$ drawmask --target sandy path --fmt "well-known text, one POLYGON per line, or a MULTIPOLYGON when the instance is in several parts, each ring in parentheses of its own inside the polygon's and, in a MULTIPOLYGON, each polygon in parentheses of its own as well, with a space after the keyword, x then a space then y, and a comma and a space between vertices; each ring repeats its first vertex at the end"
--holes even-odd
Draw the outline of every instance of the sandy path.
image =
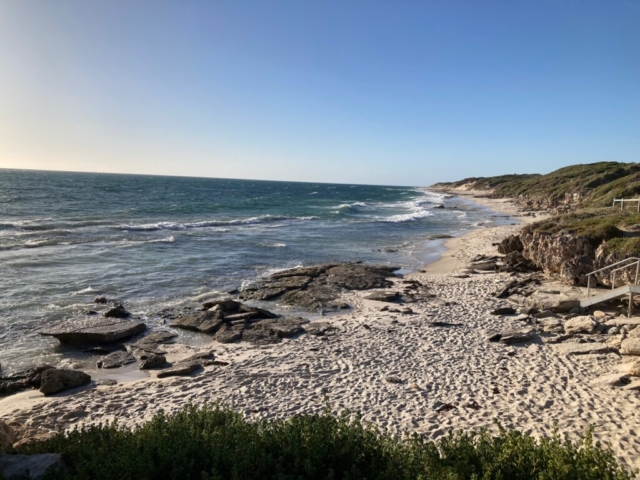
MULTIPOLYGON (((612 442, 616 453, 633 467, 640 467, 640 397, 636 391, 611 387, 595 380, 621 363, 616 354, 585 355, 569 357, 559 354, 553 345, 531 344, 517 347, 486 342, 488 333, 510 327, 512 320, 490 315, 489 310, 505 303, 492 297, 492 293, 511 277, 507 274, 485 274, 463 279, 446 274, 416 273, 410 276, 422 282, 434 298, 409 305, 416 313, 411 315, 379 311, 386 304, 363 299, 363 293, 345 295, 345 300, 356 307, 353 311, 326 320, 338 327, 335 335, 324 337, 302 336, 277 346, 257 347, 211 343, 218 359, 229 361, 231 365, 207 367, 202 374, 187 378, 140 380, 110 387, 91 388, 63 396, 44 399, 34 391, 0 400, 0 417, 46 428, 67 427, 82 422, 95 422, 118 417, 122 423, 133 424, 149 418, 160 409, 171 411, 190 403, 222 401, 252 418, 274 418, 321 411, 326 397, 334 409, 348 409, 361 412, 364 418, 396 433, 417 432, 435 439, 452 429, 489 427, 497 420, 505 426, 540 434, 550 434, 556 421, 561 432, 575 434, 596 423, 596 438, 612 442), (430 321, 443 321, 460 324, 452 327, 429 327, 430 321), (438 414, 435 409, 445 402, 457 408, 438 414), (396 377, 401 383, 390 382, 388 377, 396 377)), ((472 255, 496 250, 491 244, 518 230, 517 225, 478 230, 456 241, 461 247, 452 257, 455 265, 472 255)))

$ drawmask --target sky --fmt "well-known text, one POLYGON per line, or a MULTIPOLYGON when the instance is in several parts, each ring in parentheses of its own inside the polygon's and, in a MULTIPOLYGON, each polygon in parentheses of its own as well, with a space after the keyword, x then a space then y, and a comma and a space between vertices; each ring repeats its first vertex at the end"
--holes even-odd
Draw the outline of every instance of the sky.
POLYGON ((433 182, 510 173, 545 173, 566 165, 602 161, 640 161, 640 0, 467 1, 283 0, 185 0, 0 0, 0 168, 15 168, 397 185, 429 185, 433 182))

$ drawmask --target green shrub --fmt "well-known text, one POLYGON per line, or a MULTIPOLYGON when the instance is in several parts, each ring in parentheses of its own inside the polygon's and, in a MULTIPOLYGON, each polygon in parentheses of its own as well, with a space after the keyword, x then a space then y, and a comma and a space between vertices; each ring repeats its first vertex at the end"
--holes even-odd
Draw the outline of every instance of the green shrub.
POLYGON ((640 257, 640 237, 628 237, 624 238, 615 238, 608 241, 607 244, 611 252, 618 252, 625 256, 631 256, 640 257))
POLYGON ((229 409, 207 406, 198 408, 190 406, 175 414, 159 414, 148 423, 132 430, 116 424, 87 427, 59 435, 42 443, 23 448, 21 453, 57 452, 62 454, 69 469, 48 474, 47 479, 134 479, 138 480, 289 479, 485 479, 545 479, 628 479, 632 476, 619 465, 609 448, 594 443, 590 430, 575 443, 558 435, 538 440, 529 435, 501 428, 496 436, 484 430, 475 433, 452 433, 437 442, 429 441, 417 435, 402 439, 387 434, 347 413, 298 416, 287 420, 249 421, 229 409))

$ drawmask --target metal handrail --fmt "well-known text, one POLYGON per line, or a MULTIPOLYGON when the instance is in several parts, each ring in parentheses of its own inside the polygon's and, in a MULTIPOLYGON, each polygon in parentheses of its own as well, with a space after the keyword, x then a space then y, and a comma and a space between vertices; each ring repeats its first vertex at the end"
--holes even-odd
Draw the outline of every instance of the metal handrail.
POLYGON ((628 264, 611 271, 609 275, 612 275, 612 289, 615 289, 615 272, 631 267, 635 265, 636 267, 636 272, 635 276, 634 285, 638 285, 638 277, 640 273, 640 258, 636 257, 630 257, 626 259, 594 271, 587 274, 587 298, 591 297, 590 296, 590 290, 591 276, 601 272, 612 268, 624 263, 628 263, 628 264))

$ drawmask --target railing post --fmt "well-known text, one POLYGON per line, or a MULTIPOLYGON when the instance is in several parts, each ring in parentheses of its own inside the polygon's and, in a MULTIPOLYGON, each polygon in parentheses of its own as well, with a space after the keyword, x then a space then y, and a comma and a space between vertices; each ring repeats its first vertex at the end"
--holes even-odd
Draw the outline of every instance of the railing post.
POLYGON ((587 298, 590 298, 590 282, 591 276, 590 274, 586 277, 588 278, 587 287, 587 298))
MULTIPOLYGON (((636 271, 634 285, 637 285, 638 280, 638 276, 640 272, 640 262, 637 262, 636 265, 636 271)), ((639 205, 640 207, 640 202, 639 205)))
POLYGON ((615 289, 616 277, 616 272, 613 272, 612 279, 612 290, 615 289))

